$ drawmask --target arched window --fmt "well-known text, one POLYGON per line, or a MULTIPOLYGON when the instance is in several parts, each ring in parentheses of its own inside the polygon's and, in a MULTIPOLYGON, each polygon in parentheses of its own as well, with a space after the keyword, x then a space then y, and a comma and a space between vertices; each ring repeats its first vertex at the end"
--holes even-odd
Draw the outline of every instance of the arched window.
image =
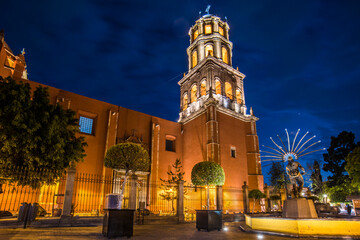
POLYGON ((201 83, 200 95, 203 96, 207 95, 206 94, 206 80, 203 80, 201 83))
POLYGON ((186 92, 183 97, 183 111, 187 109, 188 105, 188 96, 186 92))
POLYGON ((233 99, 232 91, 232 87, 230 83, 229 82, 225 82, 225 91, 226 97, 231 98, 229 99, 233 99))
POLYGON ((221 84, 219 80, 215 80, 215 93, 217 94, 221 94, 221 84))
POLYGON ((207 57, 210 56, 208 55, 213 56, 213 45, 209 44, 205 46, 205 56, 207 57))
POLYGON ((193 40, 197 40, 195 39, 197 38, 199 34, 198 29, 196 29, 193 34, 193 40))
POLYGON ((229 62, 229 58, 227 49, 224 47, 222 47, 222 59, 224 63, 228 64, 229 62))
POLYGON ((194 51, 192 54, 192 68, 194 68, 197 64, 197 51, 194 51))
POLYGON ((236 91, 236 99, 238 104, 241 104, 242 103, 241 94, 240 90, 238 88, 236 91))
POLYGON ((191 89, 191 100, 190 98, 191 102, 191 103, 196 102, 197 98, 197 87, 198 86, 194 85, 193 86, 191 89))
POLYGON ((223 37, 224 35, 224 28, 220 26, 219 27, 219 32, 223 37))
POLYGON ((212 32, 212 24, 206 24, 204 28, 205 28, 205 34, 211 34, 212 32))

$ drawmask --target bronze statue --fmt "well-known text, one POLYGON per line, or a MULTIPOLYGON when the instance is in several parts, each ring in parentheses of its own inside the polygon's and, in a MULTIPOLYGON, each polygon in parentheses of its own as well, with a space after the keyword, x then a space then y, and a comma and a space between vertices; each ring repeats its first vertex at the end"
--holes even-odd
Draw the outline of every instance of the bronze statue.
POLYGON ((293 187, 293 194, 295 198, 300 198, 300 196, 304 183, 303 177, 301 176, 305 173, 305 169, 301 166, 299 162, 294 161, 294 160, 291 155, 288 158, 288 163, 286 167, 286 172, 288 175, 290 179, 290 181, 293 187), (299 167, 302 172, 302 174, 299 170, 299 167))

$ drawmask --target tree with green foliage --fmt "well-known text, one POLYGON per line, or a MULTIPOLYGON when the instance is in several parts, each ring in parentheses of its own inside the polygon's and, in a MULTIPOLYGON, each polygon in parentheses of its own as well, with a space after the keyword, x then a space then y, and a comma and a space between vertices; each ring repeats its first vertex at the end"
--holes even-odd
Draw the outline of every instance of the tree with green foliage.
POLYGON ((283 163, 284 162, 272 162, 272 165, 270 169, 268 174, 270 175, 270 182, 271 184, 274 188, 274 193, 279 193, 280 195, 280 199, 282 194, 281 189, 285 189, 285 195, 288 195, 288 190, 286 186, 289 181, 288 177, 287 177, 283 163))
POLYGON ((346 163, 345 159, 348 155, 356 146, 360 146, 360 143, 355 144, 355 135, 351 132, 342 131, 337 137, 331 137, 331 142, 330 146, 327 150, 328 153, 323 155, 325 163, 322 170, 327 171, 332 173, 332 175, 328 177, 328 181, 326 183, 326 191, 330 196, 331 201, 345 201, 347 195, 351 194, 354 189, 351 185, 351 181, 350 177, 346 173, 345 167, 346 163))
POLYGON ((352 186, 356 188, 358 192, 359 190, 360 192, 360 148, 358 145, 346 158, 346 164, 345 168, 347 172, 348 172, 351 179, 352 186))
POLYGON ((326 193, 332 202, 342 202, 346 201, 346 197, 353 194, 356 194, 357 190, 357 189, 353 187, 350 180, 346 180, 345 182, 338 186, 330 187, 327 186, 327 184, 324 184, 324 193, 326 193))
POLYGON ((225 174, 223 168, 218 164, 214 162, 204 161, 206 162, 200 162, 195 165, 192 170, 191 175, 191 179, 192 183, 196 186, 206 186, 207 194, 207 209, 209 210, 210 205, 209 192, 209 186, 221 186, 224 184, 225 180, 225 174))
POLYGON ((260 201, 261 198, 265 198, 267 196, 259 190, 258 189, 254 189, 249 192, 248 197, 251 199, 253 199, 253 206, 252 213, 254 213, 255 206, 257 199, 260 203, 260 201))
POLYGON ((180 181, 183 181, 183 177, 185 173, 182 169, 182 165, 181 161, 178 157, 172 165, 173 170, 175 171, 170 170, 167 172, 168 176, 168 180, 163 180, 165 179, 160 178, 161 182, 161 188, 163 189, 163 193, 160 194, 160 197, 164 199, 164 200, 171 201, 172 206, 172 210, 174 213, 175 209, 174 206, 174 202, 177 198, 177 186, 179 185, 180 181))
POLYGON ((106 153, 105 158, 104 165, 115 170, 125 170, 125 174, 123 183, 122 183, 118 208, 121 209, 121 206, 127 179, 130 173, 135 174, 136 171, 149 171, 150 163, 148 152, 140 145, 135 143, 127 142, 125 143, 120 143, 109 148, 106 153))
POLYGON ((360 143, 355 144, 354 139, 355 141, 355 135, 351 132, 342 131, 337 137, 331 137, 331 142, 330 146, 327 150, 328 153, 323 154, 324 159, 325 163, 322 170, 333 173, 331 177, 329 175, 327 184, 329 188, 330 187, 338 186, 344 183, 349 177, 346 173, 345 167, 346 163, 345 159, 348 155, 356 146, 360 146, 360 143))
POLYGON ((0 178, 13 182, 23 186, 27 185, 37 189, 42 184, 51 184, 56 182, 70 165, 83 160, 85 153, 84 148, 86 144, 83 137, 76 137, 76 133, 79 132, 79 128, 78 121, 75 117, 75 112, 71 110, 65 110, 58 104, 50 105, 48 89, 40 86, 35 89, 32 93, 29 83, 17 82, 10 77, 5 79, 0 77, 0 178), (18 172, 24 172, 28 175, 20 174, 18 172))
POLYGON ((285 170, 283 164, 280 162, 272 162, 272 164, 268 174, 270 175, 270 181, 272 187, 273 185, 275 192, 279 192, 285 185, 285 170))
POLYGON ((315 160, 311 168, 312 173, 311 174, 310 178, 311 182, 311 190, 314 195, 318 196, 322 196, 323 192, 323 184, 321 172, 320 164, 315 160))

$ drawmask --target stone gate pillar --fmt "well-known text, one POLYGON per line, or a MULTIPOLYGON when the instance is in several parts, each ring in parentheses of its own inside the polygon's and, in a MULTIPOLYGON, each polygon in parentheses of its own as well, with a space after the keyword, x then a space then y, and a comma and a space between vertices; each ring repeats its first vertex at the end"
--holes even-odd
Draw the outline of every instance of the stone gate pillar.
POLYGON ((244 185, 242 186, 243 190, 243 201, 244 209, 244 213, 249 213, 249 200, 248 196, 249 192, 247 183, 248 182, 244 181, 244 185))
POLYGON ((177 193, 177 215, 179 220, 177 221, 182 222, 184 222, 184 182, 183 180, 179 182, 177 193))
POLYGON ((266 211, 269 212, 271 211, 271 206, 270 193, 270 189, 266 183, 264 187, 264 192, 266 196, 266 209, 267 207, 266 211))
POLYGON ((222 210, 223 208, 223 191, 222 186, 216 186, 216 196, 217 194, 216 198, 217 204, 216 203, 217 207, 217 210, 222 210))
POLYGON ((74 186, 76 169, 74 168, 76 167, 70 167, 67 169, 66 178, 66 183, 65 188, 64 201, 62 213, 62 219, 63 217, 64 216, 71 216, 72 199, 73 195, 74 186))

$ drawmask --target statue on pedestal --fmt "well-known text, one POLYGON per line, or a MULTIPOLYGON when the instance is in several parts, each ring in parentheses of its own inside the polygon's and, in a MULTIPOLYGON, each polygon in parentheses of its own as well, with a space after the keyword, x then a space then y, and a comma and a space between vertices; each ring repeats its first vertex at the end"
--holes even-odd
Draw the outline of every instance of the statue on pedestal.
POLYGON ((294 197, 296 198, 300 198, 300 196, 304 183, 304 181, 302 175, 305 174, 305 169, 301 166, 299 162, 294 161, 293 157, 289 155, 288 159, 288 163, 286 167, 286 172, 288 175, 293 188, 292 192, 294 197), (300 168, 301 172, 299 170, 300 168))

